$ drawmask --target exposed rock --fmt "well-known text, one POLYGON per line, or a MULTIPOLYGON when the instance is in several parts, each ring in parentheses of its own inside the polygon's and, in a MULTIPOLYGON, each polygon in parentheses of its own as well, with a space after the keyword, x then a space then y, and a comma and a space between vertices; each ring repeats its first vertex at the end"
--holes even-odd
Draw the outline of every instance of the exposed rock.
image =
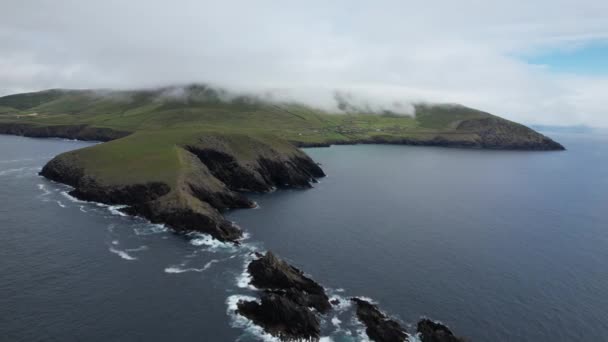
POLYGON ((356 303, 357 305, 356 313, 358 318, 366 327, 366 333, 371 340, 378 342, 387 342, 408 341, 408 336, 404 329, 396 321, 389 318, 374 305, 362 299, 356 298, 352 298, 352 301, 356 303))
MULTIPOLYGON (((268 191, 275 187, 287 186, 296 187, 309 187, 314 178, 325 174, 307 155, 286 142, 274 140, 270 141, 239 135, 202 135, 188 141, 189 145, 175 147, 169 156, 178 160, 177 165, 161 177, 154 173, 148 173, 143 166, 136 170, 150 178, 134 176, 123 170, 124 164, 114 161, 114 147, 103 144, 89 148, 68 152, 57 156, 44 166, 40 174, 52 180, 70 185, 75 188, 70 194, 80 199, 111 204, 129 205, 124 211, 130 214, 144 217, 155 223, 163 223, 178 231, 197 231, 209 234, 218 240, 237 242, 242 236, 241 230, 223 217, 222 211, 233 208, 250 208, 255 205, 238 191, 268 191), (98 155, 107 156, 103 161, 98 155)), ((137 145, 140 141, 137 134, 108 143, 130 149, 145 151, 152 154, 137 153, 123 162, 138 166, 149 158, 156 158, 155 151, 149 151, 137 145)), ((312 292, 309 297, 320 303, 312 292)), ((146 167, 163 167, 161 165, 152 164, 146 167)), ((318 303, 319 311, 324 307, 318 303)))
POLYGON ((320 313, 324 313, 332 308, 323 288, 317 283, 303 275, 303 272, 275 256, 272 252, 268 252, 264 255, 255 253, 260 258, 249 263, 248 270, 252 278, 251 284, 265 291, 261 294, 261 302, 252 301, 248 302, 239 302, 238 307, 238 313, 248 318, 265 329, 269 333, 285 340, 300 339, 318 339, 320 328, 318 319, 313 308, 320 313))
POLYGON ((440 323, 434 322, 428 319, 421 319, 417 324, 417 330, 420 336, 421 342, 464 342, 465 340, 461 338, 454 336, 450 329, 444 325, 440 323))
POLYGON ((86 141, 100 141, 104 142, 121 138, 131 134, 131 132, 116 130, 108 128, 93 127, 88 125, 54 125, 44 126, 26 123, 0 123, 0 134, 7 134, 31 137, 44 138, 55 138, 74 139, 86 141))
POLYGON ((492 116, 486 118, 461 121, 457 126, 457 131, 468 131, 474 133, 479 137, 476 141, 476 146, 488 149, 534 150, 562 150, 566 149, 562 145, 543 135, 523 125, 497 117, 492 116))
POLYGON ((327 312, 331 307, 327 296, 323 287, 304 275, 302 271, 290 265, 277 257, 270 251, 261 258, 253 261, 248 265, 248 270, 252 278, 251 284, 258 288, 274 290, 284 290, 286 296, 295 302, 301 305, 314 308, 322 313, 327 312))
POLYGON ((242 301, 237 304, 237 312, 251 320, 256 324, 264 328, 265 331, 284 340, 318 340, 320 331, 319 321, 315 314, 305 306, 303 306, 293 301, 283 293, 269 291, 261 294, 261 302, 251 301, 242 301))

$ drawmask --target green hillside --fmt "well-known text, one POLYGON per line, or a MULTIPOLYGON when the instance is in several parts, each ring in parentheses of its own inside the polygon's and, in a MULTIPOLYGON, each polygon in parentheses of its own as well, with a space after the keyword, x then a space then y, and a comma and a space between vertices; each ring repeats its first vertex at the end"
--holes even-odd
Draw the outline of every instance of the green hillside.
POLYGON ((428 140, 439 136, 448 140, 472 141, 476 137, 470 132, 456 129, 459 122, 480 118, 497 118, 491 115, 462 106, 446 105, 416 105, 416 117, 387 114, 367 113, 363 110, 347 112, 332 113, 295 103, 273 103, 253 97, 241 96, 227 98, 225 92, 204 86, 195 85, 186 88, 184 95, 178 98, 165 95, 171 88, 131 91, 51 90, 34 93, 12 95, 0 98, 0 122, 16 122, 43 125, 88 125, 126 131, 134 131, 183 128, 254 134, 262 132, 273 134, 293 142, 305 144, 344 143, 369 140, 398 140, 402 138, 428 140))

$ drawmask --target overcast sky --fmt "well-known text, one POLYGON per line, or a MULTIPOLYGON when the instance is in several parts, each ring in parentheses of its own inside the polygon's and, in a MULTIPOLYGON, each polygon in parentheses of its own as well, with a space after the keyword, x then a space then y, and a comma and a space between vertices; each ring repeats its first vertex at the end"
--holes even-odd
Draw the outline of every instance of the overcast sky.
POLYGON ((245 0, 241 1, 73 0, 0 0, 0 94, 55 88, 133 88, 197 82, 209 82, 231 88, 253 90, 279 89, 321 104, 333 88, 382 101, 431 101, 460 103, 489 111, 513 120, 529 123, 608 126, 608 69, 584 58, 587 54, 600 55, 599 61, 608 62, 608 0, 465 1, 438 0, 416 1, 335 1, 327 0, 287 1, 245 0), (554 61, 567 59, 568 68, 554 61))

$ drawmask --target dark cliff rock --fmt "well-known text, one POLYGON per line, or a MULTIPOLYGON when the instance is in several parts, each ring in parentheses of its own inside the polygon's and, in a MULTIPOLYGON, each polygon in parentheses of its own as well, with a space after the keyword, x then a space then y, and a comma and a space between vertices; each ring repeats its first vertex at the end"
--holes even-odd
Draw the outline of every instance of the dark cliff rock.
POLYGON ((352 298, 352 301, 356 303, 357 307, 356 312, 358 318, 366 327, 366 333, 371 340, 378 342, 387 342, 408 341, 408 335, 398 322, 389 318, 374 305, 362 299, 356 298, 352 298))
POLYGON ((268 291, 262 294, 260 303, 253 301, 242 301, 237 304, 237 312, 242 315, 250 319, 256 324, 264 328, 265 331, 284 340, 318 340, 320 332, 319 321, 315 314, 306 307, 297 303, 280 293, 268 291))
POLYGON ((304 339, 318 339, 320 330, 320 324, 313 308, 320 313, 325 313, 330 310, 331 306, 323 288, 317 283, 303 275, 301 271, 275 256, 272 252, 268 252, 263 256, 247 265, 252 278, 251 284, 265 291, 261 295, 261 301, 239 301, 237 312, 251 320, 262 327, 269 333, 285 340, 304 339))
POLYGON ((445 325, 432 321, 428 319, 421 319, 417 324, 417 330, 419 334, 420 338, 422 342, 466 342, 463 338, 456 337, 445 325))
POLYGON ((322 313, 326 312, 332 307, 323 287, 311 279, 305 276, 302 271, 275 256, 270 250, 262 257, 251 262, 248 267, 248 271, 252 276, 251 284, 258 288, 274 290, 284 290, 286 296, 299 303, 306 306, 312 307, 322 313))
POLYGON ((99 141, 104 142, 121 138, 131 134, 130 132, 111 129, 107 128, 95 127, 87 125, 54 125, 44 126, 26 123, 0 123, 0 134, 7 134, 30 137, 43 138, 54 138, 73 139, 87 141, 99 141))
MULTIPOLYGON (((155 223, 163 223, 177 231, 197 231, 209 234, 218 240, 236 242, 243 236, 241 230, 223 217, 222 212, 232 208, 251 208, 255 204, 237 191, 268 191, 276 187, 288 186, 306 188, 317 177, 324 176, 323 171, 304 153, 285 142, 259 139, 238 135, 203 135, 192 140, 187 145, 172 147, 168 155, 179 162, 160 178, 157 173, 149 172, 145 169, 165 166, 151 163, 139 168, 138 163, 147 163, 147 160, 157 158, 157 152, 137 145, 142 137, 136 135, 87 148, 62 154, 54 158, 44 166, 40 174, 52 180, 70 185, 75 188, 70 194, 80 199, 105 203, 127 205, 123 211, 133 215, 141 216, 155 223), (120 155, 122 150, 142 151, 121 162, 115 161, 115 156, 120 155), (129 168, 124 164, 135 165, 144 176, 140 177, 125 173, 129 168)), ((148 143, 147 135, 144 141, 148 143)))
POLYGON ((306 188, 310 187, 310 182, 315 178, 325 176, 320 167, 305 155, 286 157, 276 153, 269 157, 263 155, 247 163, 241 163, 231 154, 215 149, 206 148, 202 149, 189 145, 186 149, 196 155, 209 169, 213 175, 227 185, 231 190, 238 191, 267 192, 276 187, 295 187, 306 188))
POLYGON ((562 145, 543 135, 523 125, 493 116, 485 118, 472 120, 465 120, 459 123, 456 128, 458 131, 473 132, 479 137, 476 141, 476 145, 481 148, 492 149, 529 150, 562 150, 566 149, 562 145))

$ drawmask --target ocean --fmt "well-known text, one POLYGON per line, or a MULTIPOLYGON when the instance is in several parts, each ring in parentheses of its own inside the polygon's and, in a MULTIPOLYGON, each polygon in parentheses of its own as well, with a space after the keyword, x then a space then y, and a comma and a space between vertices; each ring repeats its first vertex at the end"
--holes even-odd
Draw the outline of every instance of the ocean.
POLYGON ((608 135, 559 133, 551 136, 569 149, 562 152, 489 151, 427 147, 366 145, 305 149, 329 175, 309 190, 284 190, 251 196, 259 205, 258 209, 236 210, 226 215, 246 231, 248 237, 241 247, 226 245, 203 235, 177 235, 164 227, 122 214, 117 207, 79 201, 67 195, 69 187, 38 177, 37 172, 55 154, 91 145, 85 142, 0 136, 0 340, 7 341, 254 341, 271 339, 258 328, 232 311, 237 299, 256 295, 256 290, 248 287, 244 267, 254 251, 272 250, 303 270, 328 289, 330 296, 341 300, 341 307, 322 320, 324 341, 364 341, 363 327, 355 318, 347 297, 364 296, 373 300, 387 313, 409 327, 422 316, 437 319, 471 341, 602 341, 608 332, 608 135))

